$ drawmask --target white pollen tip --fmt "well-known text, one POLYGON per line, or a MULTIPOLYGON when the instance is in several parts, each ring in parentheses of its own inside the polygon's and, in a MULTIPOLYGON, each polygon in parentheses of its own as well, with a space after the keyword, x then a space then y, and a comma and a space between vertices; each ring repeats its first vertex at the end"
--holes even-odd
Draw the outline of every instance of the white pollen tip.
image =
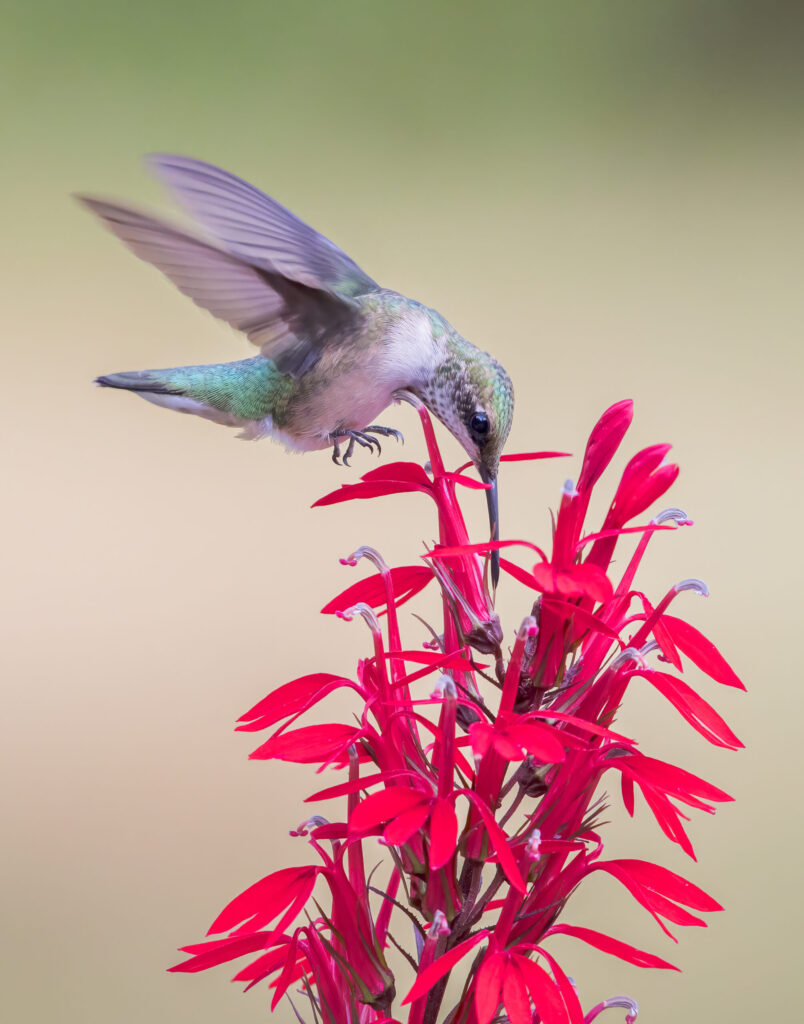
POLYGON ((688 517, 685 511, 676 507, 670 507, 659 513, 652 521, 655 525, 662 525, 669 522, 674 522, 678 525, 692 525, 692 521, 688 517))
POLYGON ((705 597, 710 596, 709 588, 705 582, 696 578, 690 578, 681 581, 675 585, 674 589, 677 593, 684 591, 691 591, 705 597))
POLYGON ((457 692, 454 680, 448 673, 442 673, 435 684, 431 696, 433 699, 456 698, 457 692))

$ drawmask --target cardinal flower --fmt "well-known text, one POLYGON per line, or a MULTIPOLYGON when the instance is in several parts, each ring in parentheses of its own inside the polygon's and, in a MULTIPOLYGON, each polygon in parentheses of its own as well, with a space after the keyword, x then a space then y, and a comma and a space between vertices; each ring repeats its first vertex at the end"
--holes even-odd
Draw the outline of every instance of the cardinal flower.
MULTIPOLYGON (((244 889, 215 918, 207 941, 183 947, 189 957, 171 970, 191 973, 250 956, 233 977, 247 986, 269 985, 272 1008, 287 999, 297 1020, 330 1024, 485 1024, 588 1024, 615 1010, 631 1024, 638 1010, 634 998, 593 992, 553 955, 552 938, 568 936, 604 954, 646 969, 678 970, 671 962, 618 936, 616 904, 608 912, 605 932, 573 915, 572 894, 605 874, 649 914, 666 937, 679 927, 700 927, 721 905, 694 881, 638 856, 607 858, 605 812, 609 792, 635 815, 638 793, 664 836, 692 858, 691 818, 731 799, 723 788, 662 757, 617 729, 616 714, 635 686, 657 692, 668 716, 681 716, 693 738, 725 750, 739 750, 740 741, 713 705, 696 691, 698 673, 731 688, 743 685, 718 649, 689 622, 688 602, 709 591, 700 580, 669 581, 657 600, 638 589, 637 574, 649 549, 692 522, 680 508, 653 509, 679 474, 665 443, 648 446, 628 460, 599 529, 586 526, 590 501, 631 425, 631 402, 619 402, 606 411, 592 430, 576 481, 557 486, 558 502, 546 540, 469 538, 460 507, 486 485, 460 471, 446 470, 427 412, 420 410, 430 466, 392 462, 320 499, 318 507, 354 500, 430 501, 435 512, 434 542, 424 551, 415 537, 405 564, 390 568, 374 547, 365 546, 340 560, 347 566, 370 566, 369 572, 323 603, 322 611, 368 630, 368 644, 352 673, 331 672, 321 645, 307 643, 298 678, 275 685, 242 716, 237 730, 269 733, 251 755, 257 762, 295 761, 327 775, 307 800, 315 813, 289 831, 303 847, 297 864, 281 868, 244 889), (504 584, 525 598, 521 620, 505 627, 497 617, 490 564, 499 559, 504 584), (408 613, 426 589, 439 589, 443 616, 437 624, 408 613), (636 543, 624 558, 617 547, 626 534, 636 543)), ((540 461, 561 456, 555 451, 506 455, 512 492, 526 470, 546 472, 540 461)), ((282 768, 264 765, 269 782, 282 768)))

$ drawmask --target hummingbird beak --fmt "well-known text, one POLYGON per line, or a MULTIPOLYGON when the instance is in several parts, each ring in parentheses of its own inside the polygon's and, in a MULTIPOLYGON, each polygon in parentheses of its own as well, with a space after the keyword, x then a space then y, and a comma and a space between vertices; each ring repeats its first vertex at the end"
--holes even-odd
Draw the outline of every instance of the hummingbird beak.
MULTIPOLYGON (((480 466, 479 471, 483 483, 492 485, 486 491, 491 537, 494 542, 499 539, 499 510, 497 476, 496 472, 492 475, 486 467, 480 466)), ((492 550, 491 555, 491 580, 495 590, 498 584, 500 569, 500 557, 499 550, 492 550)))

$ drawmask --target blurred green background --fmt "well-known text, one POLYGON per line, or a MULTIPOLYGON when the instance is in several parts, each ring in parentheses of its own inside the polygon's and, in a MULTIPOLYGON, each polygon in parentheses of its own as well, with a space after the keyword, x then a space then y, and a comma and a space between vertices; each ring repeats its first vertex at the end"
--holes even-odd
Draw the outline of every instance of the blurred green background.
MULTIPOLYGON (((685 507, 697 527, 655 540, 641 584, 655 599, 679 578, 701 575, 713 589, 708 603, 686 594, 682 610, 723 649, 750 688, 745 696, 694 678, 749 746, 737 755, 711 749, 658 700, 634 688, 620 723, 650 754, 680 763, 733 793, 738 802, 693 825, 699 866, 670 849, 643 808, 634 823, 615 812, 608 838, 614 855, 656 859, 699 883, 727 906, 707 930, 686 930, 675 948, 617 885, 593 878, 576 897, 566 919, 604 930, 679 963, 683 975, 641 971, 561 939, 553 946, 588 1006, 618 992, 639 998, 645 1022, 792 1020, 799 1014, 801 691, 795 635, 800 628, 801 418, 803 7, 790 2, 388 3, 159 2, 5 0, 0 41, 3 148, 3 480, 3 905, 2 999, 6 1020, 74 1024, 265 1020, 266 990, 240 996, 224 969, 195 977, 165 975, 178 945, 197 940, 224 901, 265 873, 307 855, 286 833, 310 812, 300 799, 319 785, 308 768, 247 762, 253 740, 231 733, 232 721, 274 685, 319 668, 347 672, 368 648, 365 630, 316 615, 324 601, 357 577, 336 560, 366 542, 396 561, 413 561, 435 530, 429 507, 412 497, 364 506, 309 510, 316 497, 369 467, 338 470, 324 454, 291 458, 271 444, 236 444, 227 430, 90 387, 97 373, 247 357, 248 343, 195 308, 108 236, 67 198, 75 189, 155 203, 163 198, 139 165, 142 152, 167 149, 217 162, 261 186, 342 246, 379 281, 438 307, 465 335, 500 358, 515 380, 519 405, 509 449, 566 448, 580 455, 589 427, 611 401, 633 396, 637 415, 620 460, 644 444, 671 440, 683 473, 667 501, 685 507)), ((578 471, 578 462, 509 467, 502 481, 503 532, 545 542, 561 482, 578 471)), ((498 602, 509 638, 529 605, 519 585, 505 579, 498 602)), ((411 457, 423 452, 411 411, 395 409, 385 419, 407 432, 411 457)), ((482 537, 485 509, 468 500, 470 520, 482 537)), ((414 619, 405 618, 409 643, 422 639, 414 619)))

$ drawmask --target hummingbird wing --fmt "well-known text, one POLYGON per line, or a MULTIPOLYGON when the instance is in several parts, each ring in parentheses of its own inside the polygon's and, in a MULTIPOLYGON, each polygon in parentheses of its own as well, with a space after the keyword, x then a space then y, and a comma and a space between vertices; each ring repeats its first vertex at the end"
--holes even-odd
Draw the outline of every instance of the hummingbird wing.
POLYGON ((316 363, 331 334, 342 334, 359 315, 355 305, 330 292, 294 279, 222 249, 158 219, 135 209, 88 196, 78 196, 79 201, 101 218, 104 223, 135 255, 159 268, 181 291, 201 307, 245 333, 282 372, 297 376, 316 363))
POLYGON ((321 289, 348 301, 379 288, 378 284, 339 248, 276 201, 247 182, 216 166, 192 158, 167 154, 152 154, 146 161, 161 182, 169 188, 178 200, 225 249, 256 265, 313 288, 321 289))

